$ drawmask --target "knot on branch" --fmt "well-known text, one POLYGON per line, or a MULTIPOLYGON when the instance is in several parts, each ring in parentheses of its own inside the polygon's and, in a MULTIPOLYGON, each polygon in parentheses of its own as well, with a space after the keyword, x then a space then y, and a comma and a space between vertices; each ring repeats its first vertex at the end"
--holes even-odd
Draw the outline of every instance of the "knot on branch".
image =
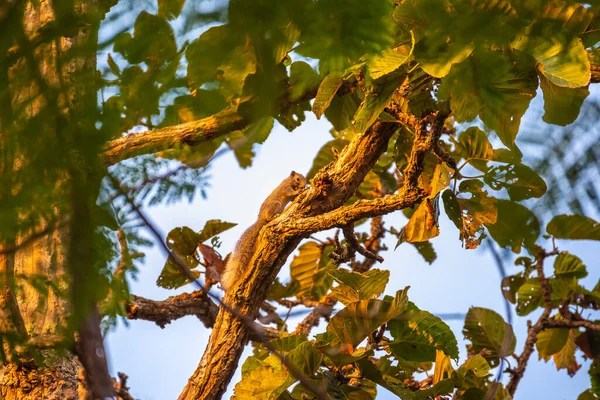
POLYGON ((366 258, 375 260, 380 263, 384 261, 382 257, 361 245, 355 235, 354 229, 353 225, 346 225, 341 227, 346 242, 346 246, 344 246, 340 243, 338 235, 339 231, 336 234, 334 238, 335 244, 335 249, 328 255, 333 259, 335 264, 338 265, 345 262, 351 261, 355 257, 357 252, 366 258))

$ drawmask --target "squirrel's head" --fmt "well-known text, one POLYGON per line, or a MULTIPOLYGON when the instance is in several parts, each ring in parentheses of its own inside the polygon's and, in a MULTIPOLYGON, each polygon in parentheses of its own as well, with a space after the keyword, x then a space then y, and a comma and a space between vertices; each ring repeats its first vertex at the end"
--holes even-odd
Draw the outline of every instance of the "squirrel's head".
POLYGON ((292 171, 290 175, 291 184, 292 188, 296 191, 299 191, 305 188, 306 184, 306 180, 304 176, 294 171, 292 171))

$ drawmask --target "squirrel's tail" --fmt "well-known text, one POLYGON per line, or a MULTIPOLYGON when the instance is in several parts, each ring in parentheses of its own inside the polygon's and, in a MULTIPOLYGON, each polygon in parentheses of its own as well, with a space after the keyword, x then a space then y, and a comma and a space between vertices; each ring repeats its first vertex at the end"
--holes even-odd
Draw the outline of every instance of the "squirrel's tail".
POLYGON ((237 243, 235 248, 228 260, 221 278, 221 285, 224 290, 227 290, 234 285, 247 267, 248 264, 252 258, 255 248, 256 240, 261 229, 265 224, 259 220, 245 231, 237 243))

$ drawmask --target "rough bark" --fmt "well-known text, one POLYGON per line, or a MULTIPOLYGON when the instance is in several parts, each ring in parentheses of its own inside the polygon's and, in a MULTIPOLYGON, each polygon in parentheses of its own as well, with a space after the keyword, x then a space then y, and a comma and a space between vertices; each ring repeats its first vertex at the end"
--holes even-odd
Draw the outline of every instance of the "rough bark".
MULTIPOLYGON (((18 45, 21 51, 11 65, 0 65, 0 71, 8 84, 1 88, 3 110, 11 110, 0 114, 0 136, 4 142, 2 158, 4 169, 26 169, 35 156, 22 151, 12 143, 7 131, 11 128, 13 136, 31 120, 37 118, 44 118, 42 135, 58 135, 58 119, 66 116, 74 103, 80 107, 89 106, 90 97, 95 104, 94 73, 96 68, 94 51, 88 56, 63 58, 65 54, 74 47, 90 41, 96 44, 97 26, 89 23, 72 36, 51 38, 43 43, 33 43, 32 38, 39 37, 42 30, 56 21, 53 1, 14 2, 12 6, 3 10, 7 21, 1 29, 4 39, 0 45, 18 45), (74 76, 83 71, 92 77, 83 84, 74 85, 74 76)), ((0 254, 0 272, 5 276, 43 277, 58 284, 60 292, 69 291, 66 277, 71 276, 74 253, 72 249, 91 239, 89 232, 79 236, 78 244, 73 245, 72 223, 49 229, 54 221, 46 220, 34 212, 30 232, 22 231, 0 245, 0 254), (45 232, 40 235, 30 236, 36 232, 45 232)), ((75 399, 90 398, 82 379, 81 365, 73 354, 49 349, 37 352, 36 364, 26 354, 9 360, 0 371, 0 398, 7 399, 75 399)), ((16 295, 9 290, 15 285, 8 279, 3 282, 2 302, 10 305, 11 314, 0 313, 0 322, 4 332, 7 323, 12 327, 11 332, 22 333, 23 327, 27 330, 22 337, 29 343, 43 342, 47 337, 61 337, 61 330, 65 328, 69 311, 68 301, 62 293, 58 293, 50 287, 47 294, 43 295, 26 280, 18 282, 21 288, 16 295), (23 324, 16 323, 20 318, 23 324)), ((66 178, 56 182, 54 192, 45 197, 43 206, 69 202, 69 197, 74 191, 69 189, 72 183, 66 178)), ((98 2, 94 0, 78 0, 73 3, 75 14, 98 12, 98 2)), ((18 195, 24 186, 16 179, 9 184, 11 195, 18 195)), ((32 197, 30 202, 19 205, 26 214, 38 206, 32 197)), ((87 216, 82 223, 88 221, 90 205, 86 203, 82 209, 87 216)), ((56 207, 58 218, 65 217, 64 208, 56 207)), ((89 246, 83 246, 81 252, 89 251, 89 246)), ((86 230, 94 229, 90 224, 86 230)))

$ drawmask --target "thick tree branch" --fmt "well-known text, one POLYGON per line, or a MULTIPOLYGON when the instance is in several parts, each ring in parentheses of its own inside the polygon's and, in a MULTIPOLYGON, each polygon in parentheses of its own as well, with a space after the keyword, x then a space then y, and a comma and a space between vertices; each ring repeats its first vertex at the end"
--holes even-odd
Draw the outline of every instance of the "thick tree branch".
MULTIPOLYGON (((191 293, 185 293, 170 297, 162 301, 151 300, 140 296, 133 295, 130 303, 126 304, 127 318, 133 320, 144 320, 154 322, 162 328, 173 321, 183 317, 192 315, 197 317, 204 325, 207 329, 213 327, 218 311, 218 307, 206 294, 203 290, 198 290, 191 293)), ((255 330, 261 334, 250 336, 253 341, 261 342, 266 339, 269 340, 279 337, 279 331, 275 329, 255 324, 255 330)))
POLYGON ((132 295, 132 300, 126 304, 127 318, 133 320, 140 319, 155 322, 159 327, 163 328, 173 321, 186 316, 194 315, 208 328, 212 327, 216 318, 218 308, 214 302, 207 297, 203 290, 198 290, 191 293, 185 293, 170 297, 163 301, 157 301, 134 295, 132 295))
POLYGON ((236 106, 224 110, 212 116, 195 121, 150 131, 132 134, 111 141, 105 146, 103 155, 106 164, 111 165, 123 160, 139 155, 157 152, 163 150, 175 148, 184 145, 192 146, 207 142, 215 138, 234 131, 242 129, 251 123, 238 114, 236 106))

